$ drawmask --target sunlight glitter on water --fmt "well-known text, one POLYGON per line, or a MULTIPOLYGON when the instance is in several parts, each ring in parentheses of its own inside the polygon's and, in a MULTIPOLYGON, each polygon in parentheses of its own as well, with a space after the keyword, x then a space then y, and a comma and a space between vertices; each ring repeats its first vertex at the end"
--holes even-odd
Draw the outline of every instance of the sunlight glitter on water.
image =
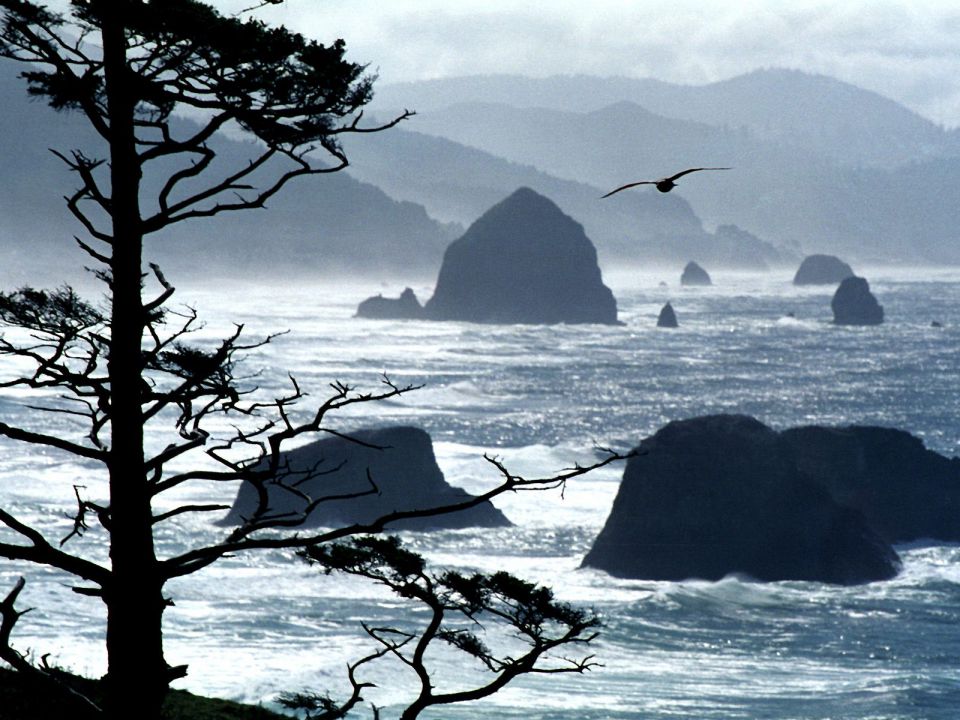
MULTIPOLYGON (((210 290, 187 288, 184 293, 211 322, 196 338, 211 344, 241 318, 253 337, 290 328, 244 363, 268 397, 285 390, 292 371, 317 402, 337 378, 365 390, 376 389, 380 373, 425 387, 396 401, 362 408, 332 420, 339 430, 392 422, 417 424, 431 432, 439 465, 450 483, 478 493, 499 479, 483 453, 499 456, 512 471, 536 477, 596 459, 595 444, 628 449, 672 419, 716 411, 747 412, 778 429, 805 423, 876 423, 902 427, 923 437, 932 449, 955 455, 960 449, 960 396, 956 393, 960 340, 960 275, 939 270, 933 276, 887 272, 870 275, 871 286, 887 309, 888 324, 873 330, 831 327, 828 289, 794 288, 787 277, 715 274, 715 287, 688 291, 663 274, 619 275, 613 279, 625 327, 491 327, 452 323, 353 321, 356 304, 378 287, 252 287, 244 296, 225 298, 210 290), (676 333, 655 329, 656 312, 670 298, 682 322, 676 333), (932 331, 927 315, 941 319, 945 327, 932 331)), ((891 582, 841 589, 806 583, 755 584, 732 578, 716 583, 662 583, 622 580, 579 567, 616 494, 622 466, 610 467, 550 492, 509 495, 496 501, 516 527, 485 531, 454 531, 404 537, 436 565, 506 570, 553 587, 560 600, 597 607, 607 625, 595 649, 604 667, 570 683, 534 677, 475 707, 434 714, 434 718, 746 718, 952 720, 960 697, 959 653, 960 555, 953 545, 903 548, 905 571, 891 582)), ((168 588, 178 603, 167 616, 169 660, 193 665, 183 688, 257 702, 289 689, 344 689, 344 663, 367 649, 358 620, 403 621, 403 604, 364 582, 319 575, 284 553, 260 553, 227 561, 168 588)), ((68 580, 55 573, 10 565, 0 579, 9 587, 20 571, 30 575, 23 602, 37 607, 18 628, 18 642, 91 675, 103 672, 101 603, 70 592, 68 580)), ((26 519, 44 523, 53 538, 68 530, 74 483, 102 495, 102 482, 85 466, 48 453, 26 454, 6 443, 0 458, 0 502, 26 519)), ((159 533, 159 548, 168 555, 223 534, 205 518, 182 518, 159 533)), ((3 394, 4 421, 59 426, 3 394)), ((233 488, 199 484, 179 498, 230 503, 233 488)), ((391 686, 408 682, 397 668, 377 672, 386 705, 403 699, 391 686)), ((101 537, 93 533, 77 547, 105 561, 101 537)))

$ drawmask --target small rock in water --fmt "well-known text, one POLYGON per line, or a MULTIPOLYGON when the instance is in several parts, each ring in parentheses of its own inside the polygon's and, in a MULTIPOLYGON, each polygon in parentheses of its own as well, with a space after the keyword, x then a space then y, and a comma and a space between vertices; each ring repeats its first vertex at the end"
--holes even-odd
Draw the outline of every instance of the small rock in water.
POLYGON ((663 307, 660 312, 657 323, 657 327, 672 328, 677 328, 679 324, 674 310, 669 301, 663 307))
POLYGON ((379 295, 368 298, 359 304, 355 317, 378 319, 418 319, 423 317, 423 309, 413 290, 407 286, 398 299, 388 298, 379 295))

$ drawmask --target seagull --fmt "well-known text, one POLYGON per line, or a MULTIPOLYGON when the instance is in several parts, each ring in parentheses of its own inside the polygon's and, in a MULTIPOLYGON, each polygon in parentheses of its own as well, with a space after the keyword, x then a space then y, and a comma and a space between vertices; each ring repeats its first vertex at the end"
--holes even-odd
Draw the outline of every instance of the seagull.
POLYGON ((617 188, 602 196, 603 199, 623 190, 641 185, 651 184, 656 186, 656 189, 662 193, 666 193, 673 189, 676 185, 676 180, 685 175, 694 172, 706 170, 728 170, 733 168, 727 167, 700 167, 687 169, 668 177, 653 181, 641 181, 626 184, 617 188))

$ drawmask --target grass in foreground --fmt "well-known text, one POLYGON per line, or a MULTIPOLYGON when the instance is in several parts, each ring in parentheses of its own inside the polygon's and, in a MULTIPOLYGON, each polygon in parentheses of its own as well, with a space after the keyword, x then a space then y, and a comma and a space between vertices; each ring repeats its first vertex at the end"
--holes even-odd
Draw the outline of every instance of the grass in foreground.
MULTIPOLYGON (((51 684, 40 679, 28 677, 5 668, 0 668, 0 720, 51 720, 55 718, 69 718, 73 720, 93 720, 99 716, 65 691, 52 688, 51 684)), ((259 707, 197 696, 183 690, 171 690, 164 707, 164 717, 169 720, 290 720, 289 716, 274 713, 259 707)), ((92 680, 66 675, 72 685, 96 701, 101 701, 100 682, 92 680)))

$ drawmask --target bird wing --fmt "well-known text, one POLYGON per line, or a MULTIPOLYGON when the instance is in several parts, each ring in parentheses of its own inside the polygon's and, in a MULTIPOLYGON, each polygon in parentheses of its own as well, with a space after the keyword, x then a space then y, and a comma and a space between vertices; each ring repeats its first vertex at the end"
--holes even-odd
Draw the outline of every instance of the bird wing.
POLYGON ((641 185, 650 184, 656 184, 656 181, 639 181, 637 182, 629 183, 619 187, 609 192, 601 197, 601 199, 608 197, 620 191, 641 185))
POLYGON ((687 169, 665 179, 666 180, 673 181, 687 174, 698 171, 707 170, 728 170, 733 168, 727 167, 699 167, 687 169))

